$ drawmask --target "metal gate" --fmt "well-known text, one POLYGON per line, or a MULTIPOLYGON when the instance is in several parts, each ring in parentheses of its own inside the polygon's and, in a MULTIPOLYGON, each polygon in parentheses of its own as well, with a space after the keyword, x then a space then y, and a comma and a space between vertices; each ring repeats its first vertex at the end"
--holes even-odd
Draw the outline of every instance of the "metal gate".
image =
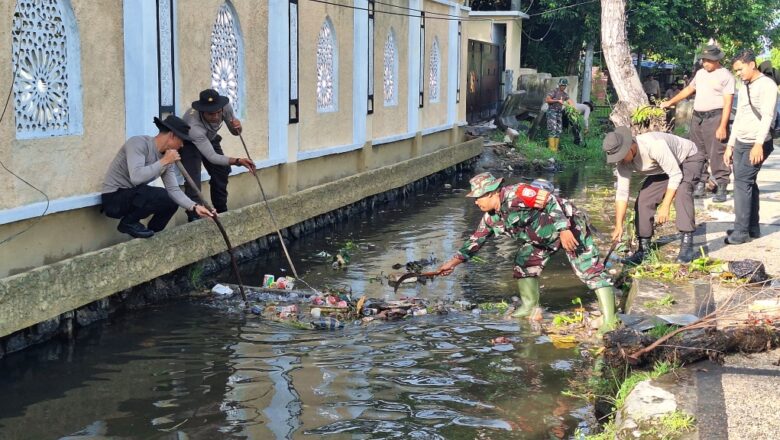
POLYGON ((500 68, 500 46, 492 44, 469 39, 468 44, 467 104, 467 122, 472 123, 482 121, 494 117, 499 104, 500 80, 499 76, 500 68))

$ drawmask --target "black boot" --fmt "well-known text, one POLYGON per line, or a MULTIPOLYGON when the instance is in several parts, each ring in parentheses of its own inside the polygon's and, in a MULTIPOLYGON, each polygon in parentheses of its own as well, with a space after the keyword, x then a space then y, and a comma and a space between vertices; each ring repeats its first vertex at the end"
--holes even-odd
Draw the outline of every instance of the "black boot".
POLYGON ((681 232, 680 250, 678 255, 676 261, 680 263, 689 263, 693 260, 694 256, 693 243, 693 232, 681 232))
MULTIPOLYGON (((750 238, 760 238, 761 236, 760 226, 758 225, 754 225, 756 226, 751 226, 750 225, 748 234, 750 238)), ((726 231, 729 236, 733 233, 734 229, 729 229, 726 231)))
POLYGON ((706 188, 705 183, 700 181, 696 185, 693 192, 693 197, 696 198, 702 198, 705 196, 706 192, 706 188))
POLYGON ((650 238, 645 238, 639 237, 639 242, 637 251, 628 257, 623 260, 623 264, 628 265, 637 265, 641 264, 644 259, 649 255, 651 240, 650 238))
POLYGON ((716 193, 713 197, 712 200, 713 202, 722 203, 726 201, 727 197, 727 184, 718 184, 717 186, 716 193))
POLYGON ((117 229, 120 232, 128 234, 135 238, 148 238, 153 236, 154 232, 145 227, 143 224, 137 221, 128 221, 124 219, 119 222, 117 229))

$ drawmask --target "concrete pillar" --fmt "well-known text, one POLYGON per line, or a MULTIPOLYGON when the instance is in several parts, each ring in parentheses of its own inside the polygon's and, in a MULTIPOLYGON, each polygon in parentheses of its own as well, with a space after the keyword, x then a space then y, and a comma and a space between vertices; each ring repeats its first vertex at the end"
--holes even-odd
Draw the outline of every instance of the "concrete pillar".
POLYGON ((295 193, 298 189, 297 162, 290 162, 288 163, 284 163, 279 166, 278 179, 279 195, 287 195, 295 193))
POLYGON ((415 136, 412 143, 411 154, 411 158, 417 157, 421 155, 422 147, 422 138, 423 140, 422 132, 418 131, 415 136))
POLYGON ((361 150, 358 150, 357 159, 357 171, 358 173, 366 171, 372 169, 373 165, 373 145, 371 141, 367 141, 364 145, 361 150))

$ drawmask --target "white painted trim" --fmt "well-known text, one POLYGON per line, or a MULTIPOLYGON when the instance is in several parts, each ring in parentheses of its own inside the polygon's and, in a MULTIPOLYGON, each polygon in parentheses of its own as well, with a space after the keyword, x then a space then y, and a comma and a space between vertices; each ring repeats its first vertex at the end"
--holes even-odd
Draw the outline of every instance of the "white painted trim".
POLYGON ((396 135, 393 135, 375 139, 372 141, 372 145, 374 146, 391 143, 404 140, 410 139, 415 137, 416 133, 414 132, 407 132, 409 133, 404 133, 396 135))
MULTIPOLYGON (((408 38, 407 61, 408 70, 407 91, 407 130, 414 133, 418 127, 419 112, 420 64, 420 31, 421 17, 408 17, 408 38)), ((420 4, 422 0, 409 0, 409 8, 418 10, 422 9, 420 4)), ((414 14, 414 11, 409 11, 410 14, 414 14)))
POLYGON ((500 19, 509 19, 513 18, 528 19, 531 17, 526 14, 519 11, 469 11, 469 16, 476 17, 490 18, 493 17, 500 19))
POLYGON ((452 124, 445 124, 441 125, 428 128, 422 130, 421 133, 423 136, 443 131, 448 130, 452 128, 452 124))
MULTIPOLYGON (((76 209, 97 205, 101 203, 100 193, 90 193, 90 194, 51 200, 48 210, 46 211, 46 215, 76 209)), ((37 202, 26 205, 0 211, 0 225, 11 223, 40 216, 43 212, 46 206, 46 202, 37 202)))
POLYGON ((153 123, 153 117, 157 115, 159 110, 158 97, 157 34, 156 30, 157 22, 157 11, 156 0, 142 0, 133 2, 127 1, 123 2, 124 33, 124 69, 126 138, 139 135, 145 135, 158 132, 153 123))
POLYGON ((289 0, 271 0, 268 7, 267 46, 268 50, 267 57, 268 80, 267 84, 268 108, 268 130, 269 160, 279 160, 281 164, 286 161, 288 146, 289 100, 289 23, 288 16, 289 0))
POLYGON ((190 107, 188 104, 180 105, 181 100, 182 78, 179 60, 179 54, 178 21, 178 12, 177 8, 178 4, 178 0, 172 0, 171 6, 173 10, 172 36, 174 49, 173 58, 174 93, 173 97, 174 101, 174 113, 178 116, 182 116, 185 110, 190 107))
POLYGON ((366 140, 367 135, 368 81, 368 0, 355 0, 354 4, 355 8, 353 16, 353 70, 353 103, 352 108, 353 116, 353 143, 362 145, 366 140))
MULTIPOLYGON (((433 3, 436 3, 452 7, 453 6, 459 6, 459 3, 449 0, 427 0, 433 3)), ((419 9, 421 8, 416 8, 419 9)))
POLYGON ((363 147, 365 143, 361 142, 362 143, 356 143, 325 148, 316 150, 308 151, 299 151, 297 155, 297 160, 304 160, 316 158, 335 154, 339 154, 359 149, 363 147))
MULTIPOLYGON (((100 205, 101 203, 101 193, 98 192, 52 200, 46 213, 46 215, 100 205)), ((37 202, 10 209, 0 210, 0 225, 6 224, 38 217, 42 214, 46 206, 46 202, 37 202)), ((282 159, 268 159, 254 163, 258 169, 269 168, 286 162, 282 159)), ((248 172, 247 168, 236 166, 231 166, 231 171, 230 176, 239 175, 248 172)), ((210 180, 210 177, 206 171, 201 171, 201 182, 206 182, 210 180)), ((162 186, 160 178, 150 183, 151 186, 162 186)))
MULTIPOLYGON (((52 200, 46 215, 94 206, 101 205, 101 193, 90 193, 88 194, 52 200)), ((45 207, 46 202, 38 202, 10 209, 0 210, 0 225, 7 224, 40 216, 45 207)), ((334 154, 338 154, 356 150, 362 148, 366 143, 357 143, 344 145, 312 151, 298 152, 297 160, 311 159, 334 154)), ((416 136, 416 132, 409 132, 373 140, 372 145, 376 146, 413 138, 416 136)), ((425 129, 421 132, 423 136, 451 129, 454 126, 467 126, 467 121, 460 121, 455 124, 446 124, 425 129)), ((273 158, 255 162, 257 169, 269 168, 286 162, 285 157, 273 158)), ((231 176, 242 174, 249 171, 243 167, 231 166, 231 176)), ((201 174, 201 182, 206 182, 211 179, 205 169, 201 174)))
MULTIPOLYGON (((457 105, 456 105, 458 78, 459 69, 458 68, 458 20, 450 20, 448 29, 447 78, 447 123, 451 125, 455 122, 457 105)), ((453 5, 450 9, 450 15, 459 15, 458 7, 453 5)))
MULTIPOLYGON (((409 132, 375 139, 371 142, 373 146, 381 145, 413 138, 416 136, 416 132, 409 132)), ((425 129, 421 131, 421 135, 427 135, 451 129, 454 126, 465 126, 466 122, 460 122, 456 124, 445 124, 425 129)))

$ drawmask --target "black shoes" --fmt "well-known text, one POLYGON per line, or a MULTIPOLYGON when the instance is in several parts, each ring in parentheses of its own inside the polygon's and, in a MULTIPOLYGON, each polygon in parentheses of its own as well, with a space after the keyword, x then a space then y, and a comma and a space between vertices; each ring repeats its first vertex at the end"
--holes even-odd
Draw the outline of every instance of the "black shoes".
POLYGON ((743 232, 733 231, 724 239, 724 243, 728 245, 733 244, 742 244, 750 241, 750 235, 743 232))
POLYGON ((641 264, 644 260, 649 255, 651 240, 650 238, 643 238, 639 237, 639 245, 637 251, 628 257, 623 260, 623 264, 636 266, 641 264))
POLYGON ((676 261, 680 263, 689 263, 693 260, 694 256, 693 243, 693 232, 681 232, 680 250, 678 255, 676 261))
POLYGON ((120 232, 128 234, 135 238, 148 238, 153 236, 154 232, 143 225, 139 222, 128 223, 120 221, 117 230, 120 232))
MULTIPOLYGON (((749 227, 748 236, 751 238, 760 238, 761 236, 760 228, 759 226, 749 227)), ((734 231, 734 229, 729 229, 726 231, 728 235, 731 235, 734 231)))
POLYGON ((712 201, 718 203, 722 203, 726 201, 727 199, 727 185, 723 184, 724 185, 718 184, 717 187, 716 194, 712 197, 712 201))
POLYGON ((706 187, 704 182, 698 182, 695 187, 693 193, 693 197, 696 198, 701 198, 705 197, 706 193, 706 187))

